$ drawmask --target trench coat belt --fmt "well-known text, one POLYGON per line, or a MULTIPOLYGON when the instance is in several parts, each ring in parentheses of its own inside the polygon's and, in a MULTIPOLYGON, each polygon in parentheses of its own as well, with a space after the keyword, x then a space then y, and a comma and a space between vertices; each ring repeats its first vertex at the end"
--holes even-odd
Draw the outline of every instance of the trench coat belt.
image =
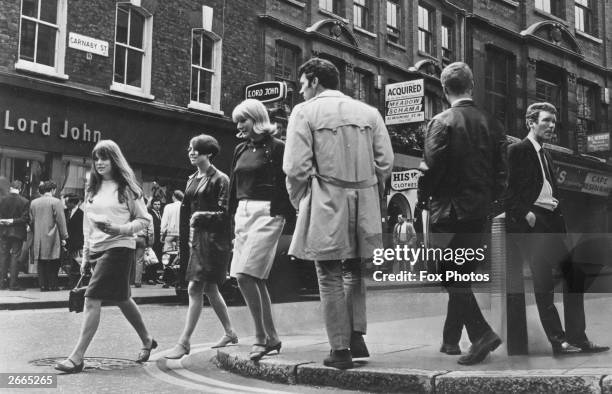
POLYGON ((364 189, 369 188, 378 184, 378 180, 375 175, 368 179, 354 182, 341 180, 333 177, 326 176, 318 174, 313 175, 324 182, 341 188, 350 189, 364 189))

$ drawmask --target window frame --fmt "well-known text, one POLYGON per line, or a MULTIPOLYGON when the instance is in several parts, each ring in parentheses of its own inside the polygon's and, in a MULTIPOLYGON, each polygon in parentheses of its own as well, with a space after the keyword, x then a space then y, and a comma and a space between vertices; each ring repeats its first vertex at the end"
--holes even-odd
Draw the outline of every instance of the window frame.
POLYGON ((353 71, 353 86, 354 98, 365 103, 370 105, 372 101, 373 94, 374 80, 374 74, 367 70, 356 68, 353 71), (360 88, 365 86, 365 98, 362 100, 360 96, 361 90, 360 88))
POLYGON ((369 10, 369 0, 353 0, 353 22, 354 26, 365 30, 370 31, 369 21, 370 17, 369 10), (357 14, 360 14, 358 18, 357 14), (359 23, 356 22, 359 21, 359 23))
POLYGON ((534 7, 538 10, 557 17, 561 18, 565 18, 564 5, 563 0, 534 0, 534 7))
MULTIPOLYGON (((202 111, 211 112, 217 114, 224 114, 220 107, 221 105, 222 49, 222 38, 216 34, 203 28, 193 28, 191 31, 191 38, 190 42, 193 43, 194 35, 199 34, 206 36, 213 41, 212 56, 212 62, 213 69, 208 69, 204 67, 194 65, 193 60, 193 45, 190 45, 190 56, 189 65, 190 69, 189 90, 189 100, 188 108, 202 111), (210 104, 192 100, 192 92, 194 68, 199 68, 212 73, 211 81, 210 104)), ((200 56, 203 53, 200 47, 200 56)))
POLYGON ((285 82, 287 89, 287 100, 290 101, 289 106, 291 108, 296 105, 299 100, 299 89, 297 81, 297 72, 300 62, 300 55, 301 51, 300 48, 282 41, 276 41, 275 45, 274 60, 275 58, 274 73, 274 80, 285 82), (283 48, 284 51, 288 51, 292 53, 294 57, 294 64, 292 68, 292 75, 288 77, 284 75, 277 74, 277 63, 279 48, 283 48))
POLYGON ((448 64, 454 60, 455 52, 455 25, 453 21, 443 16, 440 29, 440 38, 441 56, 444 64, 445 60, 448 64), (446 28, 446 34, 444 33, 446 28), (446 46, 444 45, 446 40, 446 46))
POLYGON ((26 71, 65 80, 70 79, 65 73, 66 32, 67 28, 67 0, 57 0, 56 23, 54 24, 39 19, 42 0, 37 1, 38 5, 37 18, 23 15, 23 0, 21 0, 20 5, 19 25, 17 53, 17 60, 14 66, 16 70, 26 71), (21 58, 22 45, 22 31, 24 19, 36 23, 36 32, 34 48, 34 55, 36 57, 38 37, 38 26, 42 24, 56 29, 55 45, 54 66, 50 66, 21 58))
POLYGON ((574 25, 576 30, 594 37, 598 37, 598 30, 596 24, 596 19, 595 15, 596 11, 596 4, 594 4, 594 0, 575 0, 574 3, 575 21, 574 25), (582 3, 586 1, 586 4, 582 3))
POLYGON ((486 51, 485 84, 484 83, 485 97, 485 107, 490 114, 498 119, 508 132, 515 129, 515 109, 513 104, 516 93, 516 83, 511 76, 515 76, 516 68, 516 57, 510 53, 492 46, 487 46, 486 51), (504 100, 503 108, 507 109, 504 113, 504 120, 497 117, 496 104, 499 97, 504 100), (504 76, 503 82, 505 87, 505 91, 498 91, 497 86, 497 82, 501 81, 504 76), (503 62, 504 70, 498 70, 496 66, 499 62, 503 62))
POLYGON ((319 0, 319 9, 323 10, 324 11, 329 12, 335 15, 341 15, 341 6, 340 1, 342 0, 319 0), (331 3, 331 9, 327 8, 331 3))
POLYGON ((418 50, 426 54, 431 55, 435 55, 434 50, 433 39, 434 41, 433 32, 435 27, 434 24, 434 10, 422 4, 418 4, 417 9, 417 24, 418 28, 417 37, 417 46, 418 50), (422 18, 423 12, 427 12, 427 22, 428 26, 426 27, 422 25, 422 18), (422 38, 429 40, 422 41, 422 38))
POLYGON ((576 84, 576 128, 578 132, 579 122, 583 122, 587 124, 587 128, 583 131, 585 136, 598 133, 598 128, 597 130, 599 109, 598 105, 599 101, 598 99, 600 94, 598 85, 585 80, 578 80, 576 84), (581 116, 581 104, 579 101, 580 94, 579 93, 581 89, 583 93, 583 97, 586 97, 586 100, 591 101, 589 104, 591 107, 591 117, 581 116), (586 93, 588 88, 588 94, 586 93))
POLYGON ((400 0, 386 0, 386 17, 385 21, 386 23, 387 41, 396 44, 400 44, 402 40, 402 31, 400 27, 401 25, 402 14, 400 0), (392 5, 394 5, 395 11, 395 18, 390 18, 392 9, 390 9, 392 5), (395 24, 389 24, 391 23, 395 22, 395 24))
MULTIPOLYGON (((110 90, 113 91, 148 99, 152 100, 154 97, 151 93, 152 59, 153 15, 143 8, 136 6, 129 2, 116 2, 115 25, 115 30, 113 50, 113 75, 110 90), (142 55, 141 66, 141 87, 137 87, 132 85, 115 81, 115 69, 117 58, 117 33, 119 10, 122 6, 127 7, 129 11, 128 26, 128 31, 131 31, 130 21, 132 12, 138 13, 144 18, 142 39, 143 41, 142 55)), ((119 43, 119 45, 128 49, 139 49, 129 45, 129 32, 128 34, 128 43, 119 43)))

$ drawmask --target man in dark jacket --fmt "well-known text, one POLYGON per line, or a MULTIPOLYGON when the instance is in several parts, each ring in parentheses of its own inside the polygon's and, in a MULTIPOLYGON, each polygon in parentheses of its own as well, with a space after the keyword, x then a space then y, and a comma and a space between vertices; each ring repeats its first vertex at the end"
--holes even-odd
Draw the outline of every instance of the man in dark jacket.
POLYGON ((26 228, 29 221, 29 201, 19 194, 22 186, 22 182, 18 180, 14 180, 10 186, 9 194, 0 200, 0 288, 4 289, 7 287, 6 282, 7 272, 10 266, 10 290, 24 290, 17 282, 19 268, 18 259, 21 253, 23 243, 27 236, 26 228))
POLYGON ((554 356, 581 352, 591 353, 606 351, 610 347, 597 345, 587 339, 584 306, 584 297, 585 275, 578 265, 574 263, 565 243, 566 229, 558 198, 559 196, 551 158, 542 145, 554 132, 557 115, 556 107, 549 103, 534 103, 527 108, 526 124, 530 132, 525 139, 510 146, 508 152, 508 189, 505 200, 508 231, 525 235, 517 237, 523 250, 527 250, 530 255, 530 265, 533 281, 536 303, 543 328, 551 344, 554 356), (565 284, 563 298, 565 322, 565 332, 561 323, 558 312, 554 304, 554 286, 553 271, 554 267, 560 268, 565 284))
POLYGON ((69 275, 69 282, 68 287, 71 288, 76 284, 80 275, 80 266, 76 260, 82 256, 82 250, 84 241, 83 228, 83 212, 79 207, 80 198, 75 194, 67 194, 65 198, 66 209, 64 209, 69 237, 66 243, 66 248, 68 252, 68 260, 62 262, 63 270, 69 275))
POLYGON ((445 260, 440 262, 443 283, 449 294, 448 308, 443 333, 443 344, 440 352, 448 354, 460 354, 459 342, 464 325, 472 344, 469 353, 458 360, 460 364, 469 365, 479 363, 502 342, 493 331, 483 316, 472 291, 470 281, 456 279, 458 273, 461 277, 470 276, 481 262, 476 259, 459 259, 459 251, 484 249, 483 233, 490 204, 503 192, 506 173, 504 156, 505 148, 505 134, 500 123, 479 110, 472 101, 473 75, 466 63, 456 62, 446 67, 441 74, 441 83, 451 108, 435 116, 429 124, 426 132, 424 158, 427 169, 422 184, 430 205, 431 227, 433 247, 450 248, 458 254, 449 261, 445 260))

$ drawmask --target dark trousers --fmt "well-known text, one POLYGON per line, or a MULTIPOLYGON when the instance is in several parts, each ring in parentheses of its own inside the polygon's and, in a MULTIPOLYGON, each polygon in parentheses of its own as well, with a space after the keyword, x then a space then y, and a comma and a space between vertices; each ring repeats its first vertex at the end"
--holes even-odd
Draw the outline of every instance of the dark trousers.
POLYGON ((536 216, 535 226, 525 236, 525 242, 530 253, 530 266, 533 280, 536 303, 543 328, 551 344, 556 345, 564 341, 576 344, 587 340, 585 332, 586 328, 584 306, 585 273, 573 261, 565 243, 566 238, 565 223, 562 215, 558 212, 549 211, 535 206, 532 210, 536 216), (554 274, 555 269, 559 269, 564 282, 563 291, 563 302, 565 321, 565 333, 557 310, 554 304, 554 289, 555 285, 554 274))
POLYGON ((39 260, 37 265, 38 269, 38 273, 39 283, 41 289, 49 290, 58 288, 58 277, 60 265, 60 259, 56 259, 54 260, 39 260))
MULTIPOLYGON (((443 343, 454 345, 459 343, 464 325, 472 344, 486 333, 491 330, 482 313, 474 295, 469 281, 444 281, 443 283, 449 295, 446 319, 443 330, 443 343)), ((462 221, 456 220, 444 223, 431 224, 433 247, 450 248, 456 250, 460 248, 471 248, 475 250, 484 246, 483 230, 486 222, 485 219, 462 221)), ((456 271, 462 274, 468 274, 475 271, 478 264, 484 263, 475 261, 470 263, 466 262, 461 265, 450 262, 441 262, 441 271, 446 279, 446 271, 456 271)))
POLYGON ((10 287, 13 288, 18 286, 17 282, 19 269, 19 258, 24 240, 12 237, 0 237, 0 285, 3 289, 6 286, 7 274, 10 270, 10 287))

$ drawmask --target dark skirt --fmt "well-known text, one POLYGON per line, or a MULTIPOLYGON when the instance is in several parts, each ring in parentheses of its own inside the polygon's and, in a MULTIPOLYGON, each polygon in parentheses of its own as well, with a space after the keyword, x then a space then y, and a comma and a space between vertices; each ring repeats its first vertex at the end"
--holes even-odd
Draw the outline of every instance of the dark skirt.
POLYGON ((226 279, 229 260, 229 240, 221 234, 195 230, 193 236, 186 276, 186 281, 197 281, 201 282, 216 283, 219 287, 224 283, 226 279))
POLYGON ((95 267, 84 297, 90 297, 96 299, 115 301, 123 301, 128 300, 131 296, 131 292, 129 284, 129 277, 130 271, 135 259, 135 250, 123 247, 119 247, 109 249, 105 251, 90 253, 89 260, 92 264, 95 263, 95 267))

